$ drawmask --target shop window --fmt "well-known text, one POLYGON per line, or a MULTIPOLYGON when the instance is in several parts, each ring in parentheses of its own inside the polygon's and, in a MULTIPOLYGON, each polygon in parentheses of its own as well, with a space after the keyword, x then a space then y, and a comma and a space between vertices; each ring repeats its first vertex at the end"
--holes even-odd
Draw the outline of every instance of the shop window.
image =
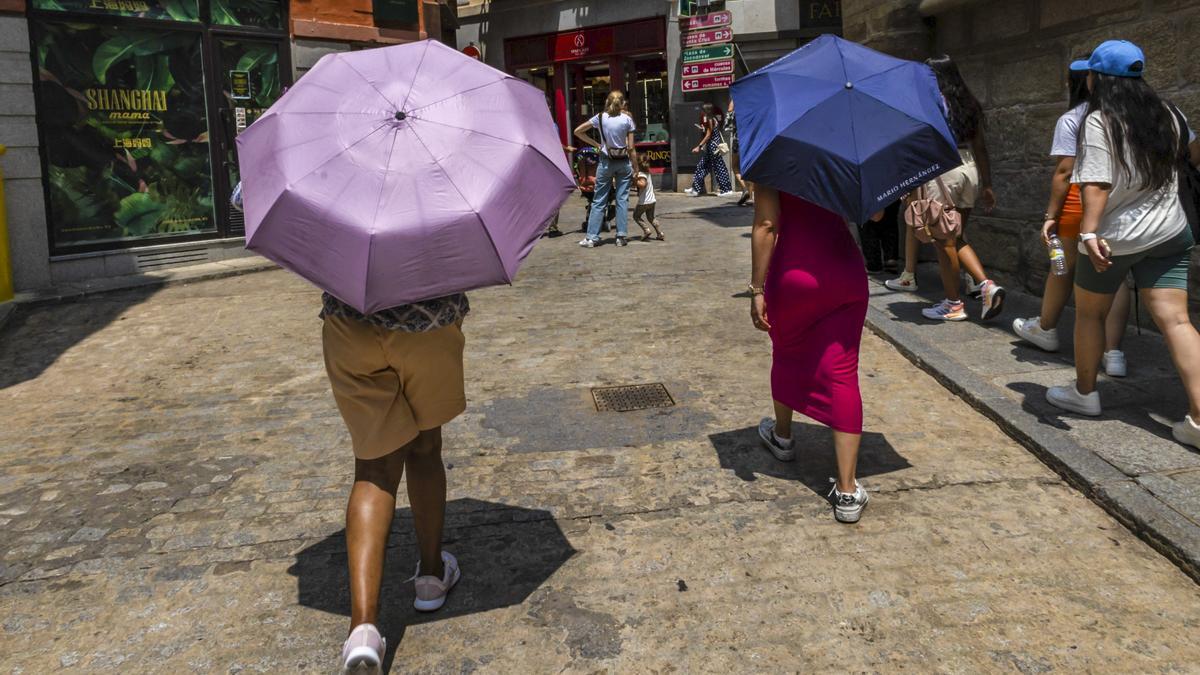
POLYGON ((211 21, 212 25, 225 26, 245 26, 262 28, 283 29, 283 13, 282 0, 209 0, 211 21))
POLYGON ((200 32, 147 30, 114 26, 31 21, 38 67, 39 120, 46 154, 48 207, 54 248, 60 251, 95 244, 150 240, 167 237, 216 231, 200 32))
MULTIPOLYGON (((32 0, 31 5, 33 10, 75 12, 118 17, 130 17, 171 20, 185 22, 200 22, 199 0, 32 0)), ((221 0, 213 0, 214 4, 221 0)))
POLYGON ((638 130, 635 138, 640 143, 656 142, 665 143, 670 140, 668 118, 669 94, 669 80, 666 61, 660 54, 625 62, 625 74, 632 111, 638 130))

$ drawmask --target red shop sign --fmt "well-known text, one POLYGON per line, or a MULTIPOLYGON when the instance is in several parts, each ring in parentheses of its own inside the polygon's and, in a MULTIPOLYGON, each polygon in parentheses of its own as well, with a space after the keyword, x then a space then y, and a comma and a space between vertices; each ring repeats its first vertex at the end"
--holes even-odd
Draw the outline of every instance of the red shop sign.
POLYGON ((730 11, 721 11, 705 15, 689 17, 686 24, 686 30, 692 31, 716 27, 732 26, 732 15, 730 11))
POLYGON ((733 31, 729 28, 719 28, 715 29, 694 32, 685 34, 683 39, 685 47, 694 47, 713 44, 727 43, 733 41, 733 31))
POLYGON ((614 52, 614 43, 615 33, 613 27, 598 28, 559 34, 555 36, 553 57, 555 61, 563 61, 576 59, 592 55, 606 55, 614 52))
POLYGON ((733 59, 717 61, 703 63, 682 65, 682 77, 687 78, 725 74, 732 74, 735 68, 733 59))
POLYGON ((682 90, 685 92, 693 92, 729 88, 733 82, 733 75, 717 75, 715 76, 709 76, 685 79, 682 81, 682 90))

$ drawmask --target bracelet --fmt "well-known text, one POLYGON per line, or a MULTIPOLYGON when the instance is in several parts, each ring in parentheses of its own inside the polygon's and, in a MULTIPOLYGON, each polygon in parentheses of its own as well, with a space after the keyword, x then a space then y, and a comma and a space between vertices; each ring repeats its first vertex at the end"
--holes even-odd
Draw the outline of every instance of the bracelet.
POLYGON ((1084 242, 1097 239, 1098 235, 1095 233, 1080 233, 1079 237, 1078 237, 1081 242, 1084 242))
POLYGON ((1057 216, 1053 216, 1048 213, 1046 213, 1043 217, 1044 221, 1051 221, 1051 220, 1055 221, 1059 220, 1057 216))
POLYGON ((752 284, 748 284, 748 289, 749 293, 753 296, 764 295, 765 291, 763 287, 757 287, 752 284))

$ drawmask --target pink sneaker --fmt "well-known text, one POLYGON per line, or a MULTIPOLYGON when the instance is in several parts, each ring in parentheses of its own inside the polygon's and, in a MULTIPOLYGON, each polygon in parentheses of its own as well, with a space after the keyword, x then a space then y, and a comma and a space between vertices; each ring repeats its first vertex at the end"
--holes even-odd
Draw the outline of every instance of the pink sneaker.
POLYGON ((441 555, 444 566, 444 571, 442 579, 431 575, 423 576, 419 575, 420 568, 411 580, 415 581, 416 597, 414 601, 414 606, 417 611, 430 612, 440 609, 444 604, 449 591, 457 584, 461 576, 460 568, 454 556, 448 552, 442 551, 441 555))
POLYGON ((379 675, 386 650, 386 642, 374 624, 361 624, 353 629, 344 644, 342 655, 342 667, 340 672, 344 675, 354 674, 379 675))

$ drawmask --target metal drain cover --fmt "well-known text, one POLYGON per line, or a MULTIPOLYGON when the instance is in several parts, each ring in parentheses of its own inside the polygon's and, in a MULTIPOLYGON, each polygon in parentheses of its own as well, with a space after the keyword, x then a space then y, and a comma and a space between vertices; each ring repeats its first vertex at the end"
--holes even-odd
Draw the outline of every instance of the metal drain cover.
POLYGON ((646 409, 671 407, 676 404, 663 383, 652 384, 605 387, 591 389, 597 411, 627 412, 646 409))

